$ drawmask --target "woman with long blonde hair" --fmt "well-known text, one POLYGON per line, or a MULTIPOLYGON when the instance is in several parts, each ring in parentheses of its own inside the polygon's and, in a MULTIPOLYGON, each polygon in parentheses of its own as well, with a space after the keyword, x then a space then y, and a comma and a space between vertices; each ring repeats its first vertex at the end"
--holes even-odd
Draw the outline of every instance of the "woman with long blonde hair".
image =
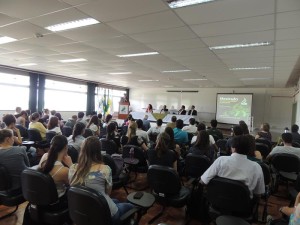
POLYGON ((122 215, 134 207, 129 203, 120 203, 117 199, 112 199, 108 196, 111 194, 112 186, 112 175, 111 168, 103 163, 102 159, 101 150, 101 144, 98 138, 94 136, 90 136, 83 143, 79 156, 78 160, 78 164, 71 166, 69 172, 69 179, 71 185, 83 185, 93 189, 101 193, 106 199, 112 216, 113 224, 118 224, 119 220, 122 215))

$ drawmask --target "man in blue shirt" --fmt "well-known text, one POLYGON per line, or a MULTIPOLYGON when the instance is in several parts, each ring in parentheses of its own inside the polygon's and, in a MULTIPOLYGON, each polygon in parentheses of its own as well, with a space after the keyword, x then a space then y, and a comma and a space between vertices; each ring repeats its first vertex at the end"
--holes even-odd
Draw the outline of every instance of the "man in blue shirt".
POLYGON ((179 119, 176 122, 176 128, 173 129, 174 133, 174 138, 176 143, 179 144, 187 144, 189 142, 188 137, 188 133, 186 131, 182 131, 183 126, 184 124, 183 125, 183 120, 179 119))

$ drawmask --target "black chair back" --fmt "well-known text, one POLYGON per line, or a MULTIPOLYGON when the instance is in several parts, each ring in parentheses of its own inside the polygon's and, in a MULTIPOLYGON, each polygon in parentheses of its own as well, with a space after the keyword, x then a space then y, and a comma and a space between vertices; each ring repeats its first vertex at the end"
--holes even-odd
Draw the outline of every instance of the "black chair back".
POLYGON ((107 140, 106 138, 102 138, 100 139, 102 150, 102 151, 106 151, 106 154, 112 155, 113 154, 118 153, 118 147, 116 143, 112 140, 107 140))
POLYGON ((124 145, 123 148, 122 157, 125 158, 130 158, 130 149, 133 148, 134 150, 134 158, 140 159, 139 160, 139 162, 136 167, 137 167, 140 172, 146 172, 148 168, 148 165, 146 160, 146 156, 144 152, 140 147, 133 145, 124 145))
POLYGON ((18 128, 22 137, 24 138, 22 139, 27 139, 28 137, 28 133, 27 128, 26 128, 19 124, 16 124, 16 128, 18 128))
POLYGON ((11 177, 10 177, 8 172, 6 168, 2 165, 0 164, 0 191, 6 191, 10 189, 11 187, 11 177))
POLYGON ((28 137, 30 141, 38 142, 42 141, 42 138, 40 133, 39 130, 33 128, 29 128, 28 131, 28 137))
POLYGON ((269 185, 271 181, 271 175, 269 166, 262 162, 258 162, 260 165, 261 166, 264 177, 264 181, 265 185, 269 185))
POLYGON ((46 134, 46 139, 48 143, 51 143, 52 138, 58 134, 54 131, 47 131, 46 134))
POLYGON ((69 210, 70 216, 75 225, 97 225, 101 224, 110 225, 112 224, 111 216, 109 207, 106 200, 104 196, 98 192, 90 188, 82 186, 76 186, 70 188, 68 192, 68 200, 69 210))
POLYGON ((107 129, 100 126, 100 132, 99 137, 102 138, 106 135, 107 135, 107 129))
POLYGON ((77 163, 78 161, 79 152, 72 146, 70 144, 68 147, 68 154, 71 158, 73 163, 77 163))
POLYGON ((68 136, 72 135, 72 131, 73 131, 71 127, 67 126, 63 126, 62 130, 62 134, 67 137, 70 137, 68 136))
POLYGON ((300 143, 296 142, 292 142, 292 146, 298 148, 300 148, 300 143))
POLYGON ((210 167, 211 163, 208 157, 200 155, 197 155, 190 153, 186 156, 185 163, 185 175, 194 178, 198 178, 203 175, 204 172, 210 167))
POLYGON ((260 152, 263 158, 263 159, 267 159, 266 158, 270 152, 269 146, 263 143, 256 142, 255 144, 256 146, 256 150, 260 152))
POLYGON ((116 165, 114 161, 111 157, 110 155, 103 155, 102 154, 103 162, 111 168, 113 178, 115 175, 116 177, 117 171, 116 165))
POLYGON ((84 133, 83 136, 85 138, 89 137, 94 135, 93 131, 91 129, 87 128, 86 128, 84 133))
POLYGON ((216 209, 222 213, 220 214, 237 214, 245 216, 249 216, 252 215, 253 204, 251 199, 249 190, 247 186, 243 183, 239 181, 232 180, 224 178, 216 177, 211 180, 208 184, 207 189, 207 200, 211 203, 212 207, 216 209))
POLYGON ((22 173, 21 176, 22 190, 24 198, 32 204, 38 205, 45 206, 55 203, 58 201, 58 196, 56 187, 52 177, 36 170, 29 169, 25 169, 22 173))
POLYGON ((272 157, 271 162, 271 163, 276 170, 278 171, 292 173, 292 172, 299 173, 300 171, 300 161, 299 157, 296 156, 291 154, 281 153, 283 154, 276 154, 272 157))
POLYGON ((151 165, 148 170, 147 177, 149 185, 153 190, 156 193, 162 196, 166 197, 178 194, 181 188, 181 182, 179 177, 176 171, 172 168, 164 166, 156 165, 151 165))
POLYGON ((254 141, 257 143, 261 143, 265 144, 269 147, 269 151, 271 151, 272 147, 272 143, 268 140, 263 138, 258 138, 254 141))

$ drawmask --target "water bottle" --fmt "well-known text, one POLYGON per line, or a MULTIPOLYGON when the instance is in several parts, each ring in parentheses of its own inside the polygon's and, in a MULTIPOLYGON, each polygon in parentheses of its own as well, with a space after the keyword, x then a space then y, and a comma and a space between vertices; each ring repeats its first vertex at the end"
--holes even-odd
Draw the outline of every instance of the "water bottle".
POLYGON ((132 147, 129 152, 130 156, 130 159, 133 160, 134 156, 134 148, 132 147))
POLYGON ((300 205, 299 203, 297 207, 296 207, 294 212, 290 217, 289 225, 300 225, 300 205))

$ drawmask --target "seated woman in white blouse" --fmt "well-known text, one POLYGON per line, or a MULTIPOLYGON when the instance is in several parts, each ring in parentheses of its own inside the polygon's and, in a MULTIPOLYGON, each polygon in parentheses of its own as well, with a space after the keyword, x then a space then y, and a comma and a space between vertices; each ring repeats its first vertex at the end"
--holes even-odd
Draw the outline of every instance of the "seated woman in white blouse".
POLYGON ((100 132, 99 127, 99 121, 97 116, 95 115, 93 116, 92 116, 87 126, 87 128, 88 128, 93 131, 93 132, 95 136, 99 136, 100 132))
POLYGON ((62 134, 59 123, 59 121, 58 117, 54 116, 50 118, 47 126, 47 131, 53 131, 57 134, 62 134))

